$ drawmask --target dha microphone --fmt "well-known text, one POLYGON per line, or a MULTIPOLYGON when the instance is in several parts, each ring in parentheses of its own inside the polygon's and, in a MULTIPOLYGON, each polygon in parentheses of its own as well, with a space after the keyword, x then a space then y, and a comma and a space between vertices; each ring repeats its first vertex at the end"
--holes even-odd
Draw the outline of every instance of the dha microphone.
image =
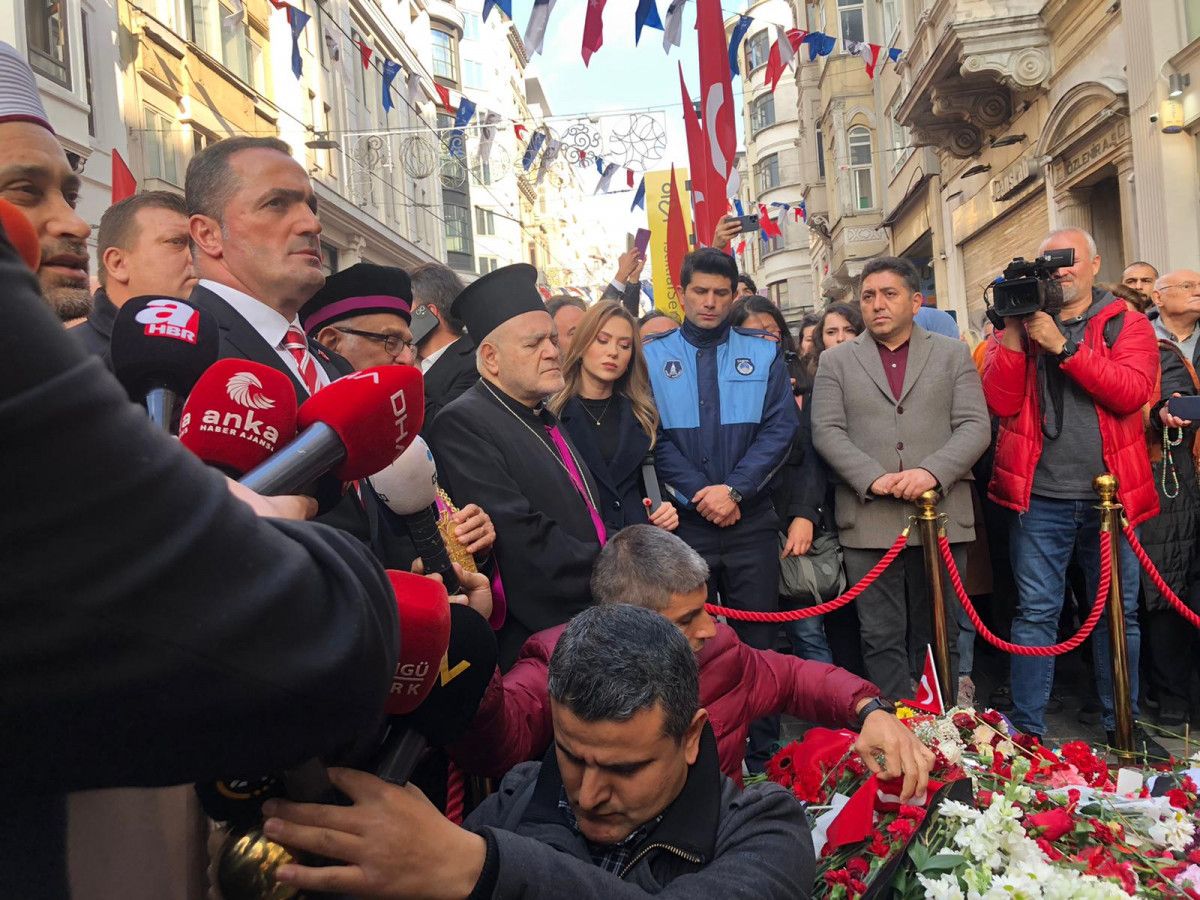
POLYGON ((277 453, 246 474, 240 482, 260 494, 270 496, 295 493, 311 481, 330 471, 343 482, 367 477, 392 463, 411 443, 423 424, 423 382, 418 369, 408 366, 390 365, 365 369, 343 377, 313 395, 298 408, 297 422, 300 433, 277 453))
POLYGON ((112 328, 111 353, 114 373, 134 402, 145 403, 151 421, 169 432, 177 398, 187 394, 200 377, 218 359, 218 325, 211 315, 176 298, 149 296, 130 298, 119 311, 112 328))
POLYGON ((375 771, 378 776, 394 784, 405 785, 428 747, 442 747, 460 739, 467 731, 478 709, 498 661, 498 648, 492 629, 484 618, 468 606, 453 603, 450 607, 450 635, 449 646, 432 690, 421 704, 406 714, 392 716, 386 737, 378 755, 375 771))
POLYGON ((197 381, 182 409, 178 436, 181 443, 205 462, 236 478, 263 462, 296 435, 297 404, 295 390, 287 376, 271 366, 240 359, 222 359, 210 366, 197 381))
POLYGON ((36 272, 40 265, 41 253, 37 234, 32 224, 20 208, 8 201, 0 199, 0 229, 29 269, 36 272))
POLYGON ((461 586, 438 528, 438 512, 436 506, 436 468, 432 454, 424 440, 418 436, 404 453, 388 466, 367 479, 385 506, 381 515, 393 532, 406 531, 412 540, 427 574, 440 574, 448 594, 460 594, 461 586))

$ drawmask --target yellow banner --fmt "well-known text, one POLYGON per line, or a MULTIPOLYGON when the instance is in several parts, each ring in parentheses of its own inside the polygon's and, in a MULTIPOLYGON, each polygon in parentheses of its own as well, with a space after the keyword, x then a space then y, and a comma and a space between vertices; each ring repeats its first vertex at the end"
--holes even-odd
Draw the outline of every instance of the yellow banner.
MULTIPOLYGON (((668 169, 645 174, 648 227, 651 233, 649 246, 653 275, 652 279, 655 307, 680 322, 683 318, 683 311, 675 290, 674 281, 679 273, 668 274, 667 228, 670 200, 670 177, 672 172, 668 169)), ((687 189, 688 169, 675 168, 675 177, 691 246, 691 227, 690 196, 687 189)))

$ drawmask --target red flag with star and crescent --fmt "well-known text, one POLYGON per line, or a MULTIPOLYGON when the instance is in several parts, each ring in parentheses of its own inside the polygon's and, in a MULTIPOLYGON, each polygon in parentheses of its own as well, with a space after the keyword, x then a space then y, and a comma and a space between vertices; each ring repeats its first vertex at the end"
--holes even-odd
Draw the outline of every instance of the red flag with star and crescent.
POLYGON ((927 653, 925 665, 916 693, 916 698, 901 701, 909 707, 936 715, 944 715, 945 709, 942 699, 941 687, 937 674, 932 647, 927 644, 927 653))

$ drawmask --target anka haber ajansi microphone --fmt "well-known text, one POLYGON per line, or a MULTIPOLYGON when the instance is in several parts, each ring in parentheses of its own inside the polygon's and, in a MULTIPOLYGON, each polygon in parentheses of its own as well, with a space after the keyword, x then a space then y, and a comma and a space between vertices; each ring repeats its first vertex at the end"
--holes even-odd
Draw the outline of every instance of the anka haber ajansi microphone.
POLYGON ((211 315, 177 298, 142 296, 129 299, 120 309, 113 324, 111 346, 113 371, 134 401, 145 404, 151 420, 166 431, 170 429, 177 398, 186 396, 200 377, 218 358, 218 327, 211 315))
POLYGON ((329 471, 342 481, 361 479, 388 466, 409 446, 423 424, 423 383, 419 371, 411 366, 390 365, 365 369, 340 378, 305 401, 298 410, 297 423, 300 432, 297 437, 243 477, 240 483, 265 496, 296 493, 305 485, 329 471))
MULTIPOLYGON (((432 688, 418 706, 399 702, 405 695, 393 693, 385 710, 391 715, 387 734, 378 755, 375 771, 378 776, 394 784, 405 784, 427 748, 445 746, 459 739, 469 728, 497 665, 498 649, 491 627, 479 613, 464 604, 453 604, 449 606, 450 620, 449 644, 444 656, 438 661, 432 688)), ((402 648, 407 641, 406 633, 402 638, 402 648)), ((402 658, 409 656, 402 650, 402 658)))
POLYGON ((438 515, 436 504, 436 469, 432 454, 422 438, 417 437, 403 454, 388 466, 367 479, 387 508, 382 516, 394 532, 407 531, 413 542, 427 574, 440 574, 449 594, 458 594, 461 588, 437 525, 438 515))
POLYGON ((26 215, 15 205, 0 198, 0 226, 8 240, 29 269, 36 272, 39 267, 41 258, 39 242, 36 231, 26 215))
POLYGON ((296 435, 297 403, 294 387, 287 376, 271 366, 241 359, 223 359, 208 368, 192 389, 182 409, 178 436, 181 443, 208 464, 233 477, 239 477, 267 459, 296 435))

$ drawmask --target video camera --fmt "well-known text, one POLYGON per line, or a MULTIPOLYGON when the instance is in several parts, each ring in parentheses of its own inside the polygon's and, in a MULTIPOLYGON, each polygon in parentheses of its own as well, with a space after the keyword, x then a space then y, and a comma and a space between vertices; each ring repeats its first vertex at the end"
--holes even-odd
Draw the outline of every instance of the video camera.
POLYGON ((990 301, 987 305, 987 315, 997 329, 1004 328, 1004 318, 1020 318, 1042 310, 1056 317, 1061 311, 1063 303, 1063 290, 1053 276, 1058 269, 1075 265, 1075 254, 1072 248, 1050 251, 1032 260, 1014 258, 1002 275, 985 290, 985 303, 990 292, 990 301))

